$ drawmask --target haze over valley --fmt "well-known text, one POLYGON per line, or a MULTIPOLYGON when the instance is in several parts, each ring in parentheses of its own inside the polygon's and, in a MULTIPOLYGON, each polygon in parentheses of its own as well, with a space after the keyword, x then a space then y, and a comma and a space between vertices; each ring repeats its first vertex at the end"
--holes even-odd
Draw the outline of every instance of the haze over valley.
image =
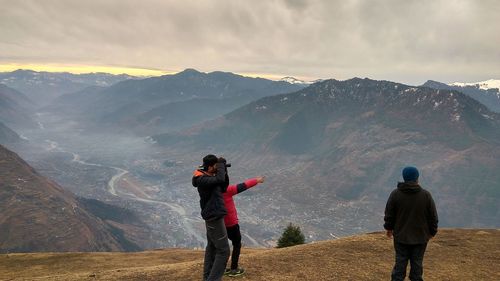
MULTIPOLYGON (((90 86, 82 91, 63 94, 48 104, 16 111, 26 117, 30 125, 20 125, 5 119, 11 130, 1 129, 7 137, 1 143, 17 153, 42 175, 54 181, 75 195, 83 208, 122 233, 120 243, 127 250, 167 247, 204 247, 203 222, 200 216, 196 189, 191 186, 191 175, 205 154, 212 153, 225 156, 234 165, 229 171, 233 184, 258 175, 266 176, 267 182, 238 196, 237 201, 245 244, 249 246, 273 246, 287 222, 300 224, 309 242, 380 230, 386 197, 400 178, 400 168, 412 163, 422 169, 422 185, 435 193, 442 226, 454 227, 498 227, 498 176, 495 169, 500 166, 500 117, 483 104, 455 90, 437 90, 369 79, 327 80, 308 85, 242 77, 228 73, 204 73, 188 69, 175 75, 129 80, 105 87, 90 86), (129 93, 125 99, 117 89, 126 89, 129 93), (123 104, 135 104, 130 111, 123 104)), ((18 94, 21 99, 27 100, 26 95, 18 94)))

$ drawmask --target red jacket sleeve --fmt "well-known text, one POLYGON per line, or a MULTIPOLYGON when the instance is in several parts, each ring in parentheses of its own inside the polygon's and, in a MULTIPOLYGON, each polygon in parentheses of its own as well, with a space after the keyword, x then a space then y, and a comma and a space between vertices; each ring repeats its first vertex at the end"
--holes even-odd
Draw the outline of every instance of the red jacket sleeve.
POLYGON ((244 182, 246 186, 246 189, 248 189, 258 184, 257 179, 253 178, 251 179, 249 179, 244 182))
POLYGON ((234 185, 229 185, 226 192, 227 194, 228 195, 233 196, 246 190, 258 184, 257 179, 253 178, 245 181, 245 182, 234 185))

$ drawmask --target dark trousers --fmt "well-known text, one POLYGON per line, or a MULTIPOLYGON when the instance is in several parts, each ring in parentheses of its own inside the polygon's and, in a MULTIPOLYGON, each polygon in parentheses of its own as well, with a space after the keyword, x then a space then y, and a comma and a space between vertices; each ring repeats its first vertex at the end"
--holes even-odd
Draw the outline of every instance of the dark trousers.
POLYGON ((226 228, 229 240, 231 240, 233 248, 231 259, 231 269, 237 269, 238 267, 239 258, 241 249, 241 234, 239 224, 236 224, 236 225, 229 227, 226 228))
POLYGON ((208 281, 220 281, 224 273, 229 256, 230 251, 227 236, 227 234, 223 218, 211 221, 205 221, 207 234, 207 244, 205 254, 203 276, 203 280, 208 281))
POLYGON ((392 273, 392 281, 402 281, 405 279, 408 260, 410 261, 410 265, 411 267, 409 277, 411 281, 423 281, 422 277, 423 273, 423 262, 424 254, 426 249, 427 243, 423 244, 419 244, 413 245, 405 244, 394 241, 395 255, 395 264, 392 273))

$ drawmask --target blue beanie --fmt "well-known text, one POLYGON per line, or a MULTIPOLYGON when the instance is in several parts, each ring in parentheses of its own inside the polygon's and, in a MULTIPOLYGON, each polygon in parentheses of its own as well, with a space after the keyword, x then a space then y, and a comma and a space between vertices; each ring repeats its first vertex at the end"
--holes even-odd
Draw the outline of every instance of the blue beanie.
POLYGON ((419 176, 419 172, 417 168, 410 166, 403 168, 402 175, 405 182, 415 182, 418 180, 419 176))

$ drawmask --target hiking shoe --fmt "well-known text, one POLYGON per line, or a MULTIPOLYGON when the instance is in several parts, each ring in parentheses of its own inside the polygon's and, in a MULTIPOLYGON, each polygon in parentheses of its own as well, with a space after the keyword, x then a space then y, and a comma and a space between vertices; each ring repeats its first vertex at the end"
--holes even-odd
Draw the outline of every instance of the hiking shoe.
POLYGON ((226 275, 229 277, 235 277, 243 275, 245 271, 243 268, 237 268, 239 269, 234 269, 230 270, 230 272, 226 275))

